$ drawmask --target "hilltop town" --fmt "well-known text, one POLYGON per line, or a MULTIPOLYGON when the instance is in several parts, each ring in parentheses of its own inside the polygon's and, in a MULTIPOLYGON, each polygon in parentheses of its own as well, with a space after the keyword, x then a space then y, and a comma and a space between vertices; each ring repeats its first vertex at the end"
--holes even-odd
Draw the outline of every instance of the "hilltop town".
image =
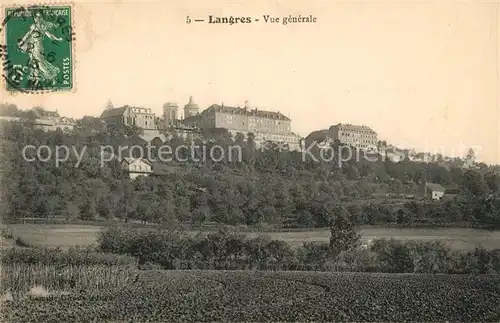
MULTIPOLYGON (((234 139, 240 136, 244 142, 250 135, 257 148, 267 143, 274 143, 293 151, 298 151, 312 144, 325 148, 337 141, 360 150, 378 152, 391 161, 396 163, 405 159, 417 162, 437 162, 445 168, 456 167, 476 169, 486 167, 483 163, 477 162, 474 153, 470 151, 463 158, 444 156, 438 153, 424 152, 417 152, 413 149, 400 148, 397 144, 389 144, 384 140, 379 140, 378 133, 368 126, 348 124, 340 122, 326 129, 312 131, 308 136, 302 137, 292 130, 292 120, 279 111, 271 111, 259 109, 250 105, 246 100, 243 106, 228 106, 223 103, 213 104, 202 111, 191 95, 182 110, 176 102, 167 102, 162 107, 162 112, 159 116, 149 108, 130 106, 115 107, 110 100, 97 118, 109 129, 119 129, 132 128, 144 142, 166 142, 175 137, 192 142, 199 139, 203 140, 207 133, 218 131, 227 131, 228 136, 234 139)), ((37 107, 26 111, 18 110, 15 105, 3 104, 0 107, 0 120, 15 121, 27 116, 38 127, 46 131, 60 129, 66 132, 72 132, 78 120, 59 115, 58 111, 50 111, 37 107)))
MULTIPOLYGON (((164 143, 176 138, 189 142, 206 139, 207 133, 222 132, 231 138, 246 141, 250 136, 254 146, 258 148, 264 145, 274 144, 291 151, 297 151, 314 145, 322 149, 327 149, 336 142, 347 145, 355 149, 375 152, 394 163, 404 160, 427 163, 432 161, 449 170, 453 167, 459 167, 463 169, 473 169, 486 168, 486 164, 476 162, 474 151, 470 150, 464 158, 451 157, 426 152, 417 152, 413 149, 404 149, 378 139, 378 133, 368 126, 339 123, 333 125, 329 128, 314 131, 304 138, 292 131, 291 119, 278 111, 268 111, 252 107, 247 100, 243 106, 228 106, 223 103, 211 105, 202 111, 191 95, 181 111, 178 103, 168 102, 162 106, 162 113, 160 117, 149 108, 130 106, 115 107, 109 100, 98 119, 108 131, 130 129, 142 140, 147 143, 164 143)), ((58 111, 49 111, 37 106, 27 111, 20 110, 14 105, 3 103, 0 107, 0 121, 30 121, 38 128, 49 131, 60 129, 64 132, 69 133, 74 130, 78 120, 59 115, 58 111)), ((133 178, 145 174, 131 172, 129 176, 133 178)))

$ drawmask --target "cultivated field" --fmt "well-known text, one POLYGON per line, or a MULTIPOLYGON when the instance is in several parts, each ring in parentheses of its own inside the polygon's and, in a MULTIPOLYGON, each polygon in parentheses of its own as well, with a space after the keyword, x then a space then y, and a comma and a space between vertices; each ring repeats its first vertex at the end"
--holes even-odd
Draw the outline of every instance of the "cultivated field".
MULTIPOLYGON (((428 229, 366 228, 360 231, 364 240, 371 240, 379 238, 387 238, 417 240, 441 240, 446 241, 451 248, 456 249, 469 250, 479 246, 488 249, 495 249, 500 248, 500 231, 491 231, 476 229, 459 228, 455 229, 446 228, 428 229)), ((79 245, 90 245, 96 243, 97 233, 104 229, 103 227, 88 225, 73 225, 16 224, 4 226, 8 228, 16 238, 19 237, 24 242, 30 245, 52 247, 59 246, 64 248, 79 245)), ((244 233, 250 236, 262 235, 266 235, 274 239, 278 239, 283 240, 294 246, 300 245, 306 241, 328 241, 331 232, 326 231, 294 232, 254 232, 244 233)), ((197 231, 189 231, 194 235, 197 231)))
POLYGON ((46 295, 15 301, 5 301, 2 310, 3 320, 10 322, 111 322, 123 321, 136 322, 257 322, 272 321, 301 322, 307 321, 324 322, 342 321, 359 322, 406 322, 410 321, 431 322, 500 322, 500 279, 498 275, 479 276, 457 275, 400 275, 300 272, 212 271, 150 271, 142 273, 138 280, 123 287, 53 296, 46 295))

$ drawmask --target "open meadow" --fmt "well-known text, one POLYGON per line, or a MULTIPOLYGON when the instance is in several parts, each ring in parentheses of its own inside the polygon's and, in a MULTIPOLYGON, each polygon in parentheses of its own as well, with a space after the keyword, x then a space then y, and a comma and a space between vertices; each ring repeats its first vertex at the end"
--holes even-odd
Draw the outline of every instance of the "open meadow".
MULTIPOLYGON (((387 238, 388 239, 392 238, 398 240, 412 240, 431 241, 440 240, 444 242, 453 249, 470 250, 480 246, 486 249, 495 249, 500 248, 500 231, 491 231, 476 229, 461 228, 411 229, 385 228, 364 228, 359 231, 364 241, 387 238)), ((330 237, 330 231, 325 230, 323 231, 299 232, 281 232, 259 233, 247 233, 251 236, 260 235, 269 235, 272 239, 283 240, 294 246, 300 245, 306 241, 322 241, 327 242, 330 237)))
MULTIPOLYGON (((500 249, 500 231, 493 231, 465 228, 408 229, 388 228, 362 228, 360 232, 364 241, 385 238, 392 238, 398 240, 421 240, 426 241, 439 240, 443 241, 453 249, 470 250, 476 247, 482 247, 486 249, 500 249)), ((20 238, 24 243, 34 246, 58 247, 67 248, 73 246, 86 246, 95 244, 98 235, 105 227, 89 225, 43 224, 10 224, 2 226, 9 230, 15 238, 20 238)), ((293 246, 298 246, 307 241, 328 241, 331 233, 327 230, 321 231, 287 232, 241 232, 251 237, 262 235, 278 240, 282 240, 293 246)), ((189 232, 195 235, 198 231, 193 230, 189 232)))
POLYGON ((8 225, 2 225, 2 228, 7 229, 11 233, 14 238, 18 238, 24 243, 31 246, 52 247, 57 247, 66 248, 74 246, 87 246, 95 244, 98 234, 103 228, 98 226, 86 225, 56 225, 34 224, 10 224, 8 225))

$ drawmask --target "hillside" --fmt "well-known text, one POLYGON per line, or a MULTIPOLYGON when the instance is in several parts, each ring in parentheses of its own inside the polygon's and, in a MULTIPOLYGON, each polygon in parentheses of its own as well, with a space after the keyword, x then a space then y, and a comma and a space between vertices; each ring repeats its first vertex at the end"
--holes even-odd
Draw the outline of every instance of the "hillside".
MULTIPOLYGON (((149 176, 131 180, 117 159, 103 160, 103 146, 118 152, 120 147, 136 145, 147 151, 148 145, 134 134, 134 129, 106 129, 98 119, 87 117, 77 121, 74 131, 64 133, 60 131, 44 132, 25 123, 3 122, 1 130, 3 160, 2 167, 2 209, 5 221, 16 222, 23 218, 59 218, 91 221, 97 219, 136 220, 166 224, 184 223, 197 225, 210 222, 232 225, 294 227, 327 227, 335 214, 347 214, 359 225, 405 224, 409 226, 422 225, 436 226, 453 223, 466 223, 472 226, 496 227, 500 221, 499 174, 458 168, 448 169, 438 164, 407 161, 395 163, 385 160, 346 159, 340 154, 331 161, 318 160, 295 151, 257 150, 251 139, 244 142, 234 140, 224 131, 217 132, 203 142, 191 143, 209 151, 217 145, 222 151, 236 145, 241 148, 241 159, 231 160, 228 155, 198 160, 185 149, 181 159, 162 162, 159 158, 159 146, 152 146, 150 158, 158 171, 149 176), (422 203, 417 200, 383 197, 388 193, 396 195, 414 195, 424 179, 441 185, 458 187, 461 193, 450 201, 437 203, 422 203), (59 154, 68 152, 55 161, 56 149, 59 154)), ((161 144, 174 150, 190 143, 178 138, 161 144)), ((334 143, 332 149, 342 149, 342 144, 334 143)), ((133 152, 125 150, 124 154, 134 157, 133 152)), ((313 157, 320 153, 311 149, 313 157)))

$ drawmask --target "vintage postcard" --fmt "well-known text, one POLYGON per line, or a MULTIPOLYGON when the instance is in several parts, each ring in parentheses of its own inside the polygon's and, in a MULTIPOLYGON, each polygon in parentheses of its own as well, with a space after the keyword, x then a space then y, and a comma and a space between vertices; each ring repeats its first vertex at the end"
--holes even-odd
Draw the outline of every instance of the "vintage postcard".
POLYGON ((2 0, 0 10, 0 268, 0 322, 500 322, 500 5, 498 1, 259 1, 86 1, 2 0))

